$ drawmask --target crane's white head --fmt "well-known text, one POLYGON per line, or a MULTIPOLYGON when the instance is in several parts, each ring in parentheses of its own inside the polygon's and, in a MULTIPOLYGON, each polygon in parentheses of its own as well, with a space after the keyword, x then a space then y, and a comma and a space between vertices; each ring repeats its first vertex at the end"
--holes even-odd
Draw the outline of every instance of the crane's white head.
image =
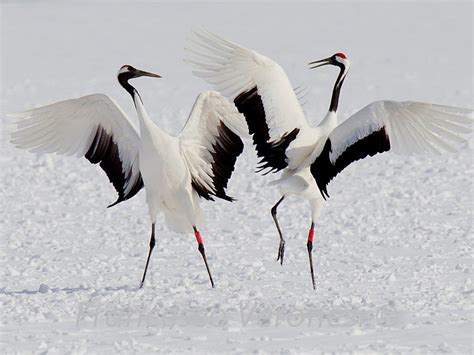
POLYGON ((160 75, 144 71, 137 69, 130 65, 123 65, 119 70, 117 74, 119 81, 122 80, 127 80, 144 76, 152 77, 157 78, 161 78, 161 76, 160 75))
POLYGON ((326 65, 331 65, 338 66, 343 72, 347 72, 350 66, 350 62, 345 54, 341 52, 338 52, 330 57, 320 60, 309 63, 311 69, 326 65))

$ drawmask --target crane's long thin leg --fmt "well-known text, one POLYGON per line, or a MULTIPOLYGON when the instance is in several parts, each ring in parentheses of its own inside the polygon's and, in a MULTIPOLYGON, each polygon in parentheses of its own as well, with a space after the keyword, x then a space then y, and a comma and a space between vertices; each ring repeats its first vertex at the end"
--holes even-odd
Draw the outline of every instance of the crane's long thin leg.
POLYGON ((309 231, 307 243, 307 247, 309 259, 311 276, 312 280, 313 289, 315 290, 316 289, 315 285, 314 272, 313 267, 312 252, 314 233, 314 222, 312 222, 311 225, 311 227, 309 231))
POLYGON ((278 252, 277 261, 280 260, 282 266, 283 262, 285 245, 285 241, 282 234, 277 218, 277 208, 282 201, 284 200, 285 196, 282 196, 280 200, 272 207, 271 212, 274 221, 279 234, 280 240, 279 248, 278 252))
POLYGON ((141 281, 140 288, 142 288, 144 284, 145 279, 149 263, 153 248, 154 248, 155 244, 155 223, 152 223, 152 229, 151 236, 149 244, 149 251, 147 259, 143 276, 141 281))
POLYGON ((210 280, 212 288, 215 288, 212 276, 210 271, 205 253, 205 251, 202 238, 199 232, 195 226, 193 226, 194 231, 196 239, 198 243, 198 249, 201 254, 205 264, 210 280))

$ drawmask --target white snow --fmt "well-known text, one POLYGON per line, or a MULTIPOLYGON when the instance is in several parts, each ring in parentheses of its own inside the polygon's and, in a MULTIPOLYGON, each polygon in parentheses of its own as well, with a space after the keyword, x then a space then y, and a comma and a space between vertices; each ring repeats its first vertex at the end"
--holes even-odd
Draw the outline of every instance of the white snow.
MULTIPOLYGON (((278 238, 269 210, 279 197, 276 189, 265 186, 274 176, 263 177, 253 174, 257 158, 249 145, 239 161, 229 192, 238 202, 203 203, 209 224, 202 231, 217 288, 212 290, 193 236, 170 233, 159 219, 157 241, 145 288, 137 290, 148 247, 149 222, 143 193, 113 208, 105 209, 116 197, 103 172, 83 159, 54 156, 38 156, 11 147, 5 123, 1 125, 0 166, 2 186, 0 193, 2 353, 221 353, 225 352, 283 354, 326 352, 472 353, 472 144, 459 154, 440 157, 402 157, 386 153, 350 166, 329 185, 330 198, 317 224, 314 254, 317 291, 312 291, 305 243, 309 220, 309 206, 294 197, 280 206, 280 219, 287 240, 284 267, 276 262, 278 238)), ((146 1, 101 3, 12 1, 2 3, 1 104, 2 124, 7 122, 4 114, 96 92, 111 95, 132 118, 136 116, 129 96, 118 84, 114 75, 123 63, 161 74, 163 80, 137 79, 136 85, 152 118, 171 134, 179 132, 198 93, 209 87, 182 62, 185 39, 191 28, 201 26, 271 57, 285 68, 294 86, 305 84, 304 109, 313 125, 324 116, 337 71, 327 68, 309 71, 306 63, 343 51, 353 63, 341 94, 341 112, 345 117, 373 101, 383 99, 424 101, 472 108, 472 2, 416 3, 358 2, 286 3, 155 3, 146 1)))

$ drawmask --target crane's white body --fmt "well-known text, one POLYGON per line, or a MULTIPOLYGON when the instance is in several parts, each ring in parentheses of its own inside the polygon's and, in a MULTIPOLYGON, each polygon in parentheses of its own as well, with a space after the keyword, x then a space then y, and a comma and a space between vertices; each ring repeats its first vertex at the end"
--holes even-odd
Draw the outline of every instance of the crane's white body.
POLYGON ((177 232, 185 233, 193 231, 193 226, 201 226, 203 222, 203 214, 199 204, 199 195, 192 189, 190 172, 182 152, 179 138, 171 136, 159 128, 149 117, 139 96, 137 94, 134 99, 140 124, 139 164, 146 191, 146 197, 151 223, 155 223, 159 211, 163 212, 169 228, 177 232))
POLYGON ((319 216, 324 203, 324 200, 310 172, 309 167, 297 170, 291 170, 287 169, 282 172, 280 178, 269 183, 269 186, 277 186, 282 196, 286 196, 294 194, 306 199, 307 199, 310 204, 311 212, 311 219, 316 221, 319 216))
POLYGON ((317 221, 325 201, 310 171, 310 165, 314 159, 322 150, 325 142, 329 135, 337 125, 337 114, 329 111, 318 127, 313 128, 311 127, 303 131, 301 135, 290 144, 287 155, 289 159, 293 164, 287 168, 282 171, 280 178, 269 183, 269 186, 276 186, 283 196, 293 195, 298 195, 308 200, 311 212, 311 221, 317 221))

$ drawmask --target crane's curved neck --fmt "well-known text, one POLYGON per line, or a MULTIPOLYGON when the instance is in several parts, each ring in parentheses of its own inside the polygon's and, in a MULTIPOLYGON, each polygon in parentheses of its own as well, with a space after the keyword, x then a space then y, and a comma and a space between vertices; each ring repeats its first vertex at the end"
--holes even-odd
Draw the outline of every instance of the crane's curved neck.
POLYGON ((126 73, 124 74, 119 74, 118 76, 118 80, 122 87, 131 95, 132 99, 134 102, 135 104, 135 95, 140 96, 138 92, 128 81, 128 80, 132 78, 126 73))
POLYGON ((341 69, 337 78, 334 86, 328 113, 319 125, 323 130, 329 134, 337 125, 337 112, 341 88, 345 78, 348 71, 348 67, 342 64, 337 66, 341 69))
POLYGON ((126 72, 125 74, 119 74, 118 80, 121 85, 131 96, 135 106, 139 120, 140 126, 140 132, 142 137, 149 133, 153 129, 154 131, 157 127, 149 117, 144 107, 143 102, 139 93, 128 81, 132 77, 129 77, 126 72))
POLYGON ((333 90, 329 111, 334 113, 337 111, 338 107, 340 93, 342 86, 343 83, 348 71, 347 67, 343 65, 340 66, 340 71, 335 83, 333 90))

